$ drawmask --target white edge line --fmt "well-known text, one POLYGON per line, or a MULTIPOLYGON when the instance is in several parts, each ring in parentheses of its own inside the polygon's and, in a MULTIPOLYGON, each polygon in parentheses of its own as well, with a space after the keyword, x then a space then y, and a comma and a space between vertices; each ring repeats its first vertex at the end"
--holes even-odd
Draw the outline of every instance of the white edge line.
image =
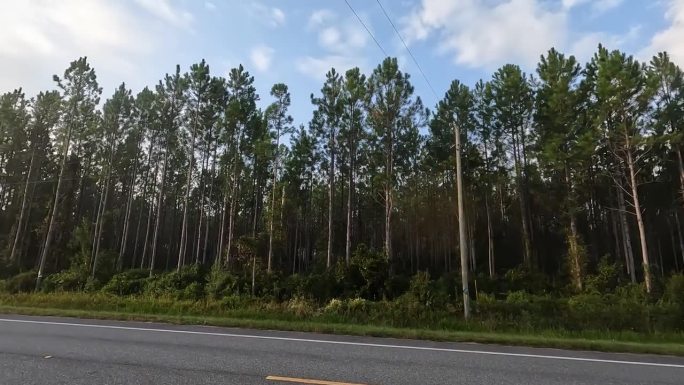
POLYGON ((471 350, 414 346, 341 341, 312 339, 304 339, 288 337, 265 336, 253 335, 195 331, 151 328, 75 323, 43 321, 7 319, 0 318, 0 322, 36 324, 107 329, 169 333, 215 336, 235 338, 271 340, 339 345, 371 347, 380 348, 401 349, 425 351, 449 352, 456 353, 533 358, 586 362, 588 362, 660 367, 679 368, 684 369, 684 364, 672 364, 648 362, 630 361, 575 357, 516 353, 471 350))

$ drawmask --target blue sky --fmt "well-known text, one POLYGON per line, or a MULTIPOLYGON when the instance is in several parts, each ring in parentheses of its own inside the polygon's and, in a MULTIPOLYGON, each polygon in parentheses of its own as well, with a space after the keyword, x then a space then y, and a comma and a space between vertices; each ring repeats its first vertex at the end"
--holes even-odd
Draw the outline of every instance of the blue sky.
MULTIPOLYGON (((0 0, 0 92, 23 86, 29 95, 54 87, 51 74, 61 73, 72 59, 86 54, 95 67, 107 98, 119 82, 124 81, 136 92, 146 85, 154 85, 167 72, 172 72, 178 63, 184 70, 202 58, 206 59, 215 75, 225 75, 230 68, 242 63, 254 75, 263 105, 271 101, 268 92, 272 83, 283 82, 289 85, 293 99, 292 113, 297 124, 308 121, 311 113, 310 94, 319 90, 326 71, 333 66, 341 72, 356 65, 368 74, 383 58, 383 54, 342 0, 220 0, 202 1, 180 0, 30 0, 20 1, 0 0)), ((658 51, 667 49, 680 65, 684 64, 684 0, 380 0, 419 62, 438 95, 442 95, 454 78, 471 85, 482 77, 486 79, 502 64, 515 62, 531 73, 539 56, 552 46, 587 61, 600 41, 610 48, 619 48, 647 60, 658 51)), ((429 108, 437 101, 375 0, 348 0, 389 55, 398 57, 404 70, 411 73, 416 90, 429 108)))

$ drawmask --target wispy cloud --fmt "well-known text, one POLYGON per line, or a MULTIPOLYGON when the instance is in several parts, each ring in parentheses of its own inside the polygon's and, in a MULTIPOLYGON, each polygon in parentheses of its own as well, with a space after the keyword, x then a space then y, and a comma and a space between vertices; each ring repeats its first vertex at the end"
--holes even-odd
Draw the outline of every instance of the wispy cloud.
POLYGON ((261 21, 270 27, 275 28, 283 26, 286 22, 286 16, 285 12, 281 9, 277 7, 269 7, 264 5, 260 3, 253 3, 251 7, 254 17, 261 21))
POLYGON ((251 50, 250 57, 251 62, 255 66, 258 71, 263 72, 267 71, 270 67, 273 59, 274 49, 268 46, 264 45, 260 45, 255 47, 251 50))
POLYGON ((170 24, 179 28, 190 29, 194 21, 194 17, 190 12, 176 7, 169 2, 169 0, 135 0, 137 4, 150 13, 170 24))
POLYGON ((684 66, 684 0, 667 0, 665 17, 670 23, 668 27, 655 34, 651 39, 647 47, 642 50, 640 56, 649 58, 659 52, 663 51, 667 51, 670 55, 673 61, 677 62, 680 66, 684 66))

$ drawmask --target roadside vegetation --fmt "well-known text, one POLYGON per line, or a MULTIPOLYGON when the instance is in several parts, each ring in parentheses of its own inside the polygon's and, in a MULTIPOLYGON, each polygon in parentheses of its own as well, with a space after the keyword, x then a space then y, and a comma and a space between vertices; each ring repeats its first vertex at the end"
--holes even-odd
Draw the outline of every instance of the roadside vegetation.
POLYGON ((78 58, 55 80, 57 89, 29 97, 20 89, 0 94, 0 305, 4 312, 36 312, 96 316, 177 319, 224 324, 355 332, 379 330, 391 335, 454 339, 468 332, 471 340, 524 337, 537 343, 553 336, 600 341, 653 341, 667 345, 668 352, 681 352, 684 328, 684 154, 684 73, 664 52, 642 64, 632 56, 600 46, 586 65, 553 49, 542 56, 533 75, 510 63, 470 87, 455 79, 431 111, 426 108, 396 58, 387 58, 366 75, 358 68, 328 71, 320 90, 309 97, 313 113, 309 121, 295 123, 289 112, 292 100, 287 84, 277 83, 260 97, 252 75, 241 65, 216 77, 204 59, 184 71, 178 65, 155 86, 135 94, 123 83, 101 104, 102 89, 87 58, 78 58))

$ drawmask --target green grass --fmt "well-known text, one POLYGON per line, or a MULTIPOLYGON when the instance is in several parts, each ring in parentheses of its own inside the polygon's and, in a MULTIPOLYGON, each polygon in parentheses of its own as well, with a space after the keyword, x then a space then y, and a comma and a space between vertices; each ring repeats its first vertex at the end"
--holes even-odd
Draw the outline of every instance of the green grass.
POLYGON ((163 322, 177 324, 206 325, 274 330, 298 331, 336 334, 445 341, 486 343, 614 352, 645 353, 684 356, 684 335, 680 333, 650 334, 628 332, 548 330, 494 330, 476 321, 468 323, 458 320, 443 320, 439 322, 426 322, 425 327, 408 327, 394 326, 388 320, 376 320, 365 323, 352 322, 343 316, 326 314, 306 308, 269 304, 242 304, 236 308, 231 308, 217 301, 180 301, 169 298, 119 297, 100 294, 57 293, 43 294, 0 295, 0 313, 51 316, 58 316, 99 319, 163 322))

